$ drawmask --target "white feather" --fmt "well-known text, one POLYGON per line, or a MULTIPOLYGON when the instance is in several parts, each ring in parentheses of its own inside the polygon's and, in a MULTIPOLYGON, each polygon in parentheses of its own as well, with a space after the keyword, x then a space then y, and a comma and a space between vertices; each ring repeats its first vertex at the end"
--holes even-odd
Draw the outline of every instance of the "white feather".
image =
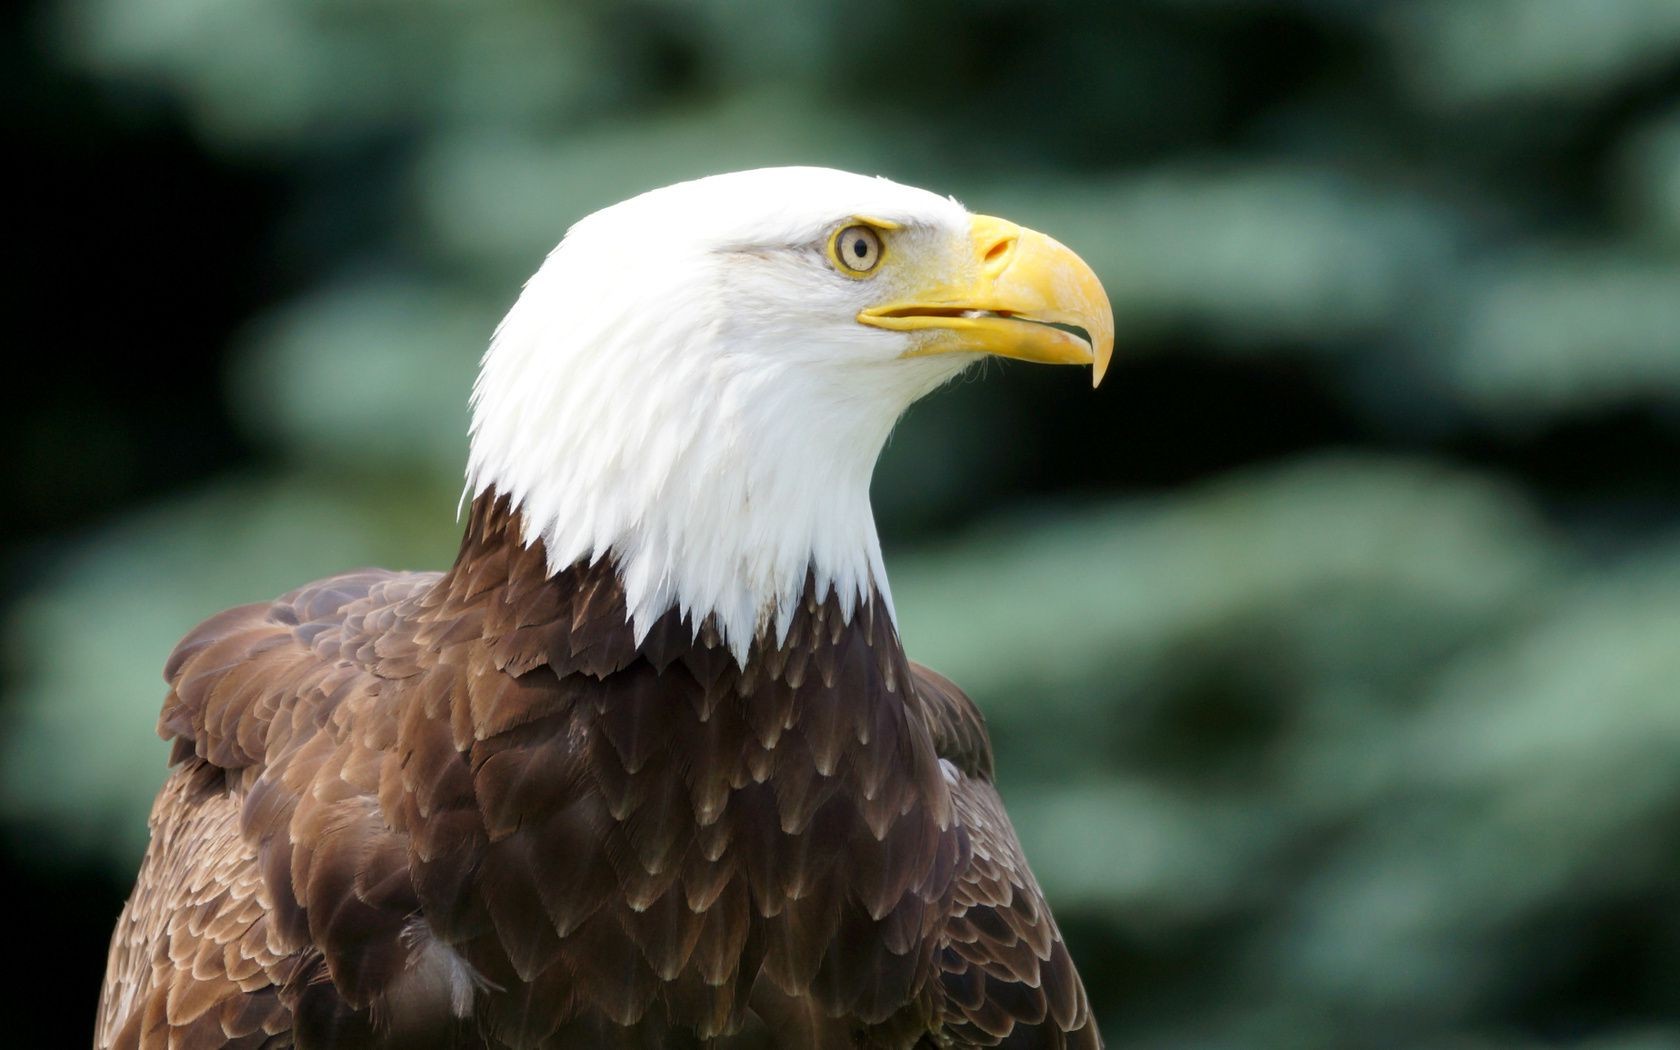
POLYGON ((893 291, 890 255, 878 279, 857 280, 834 271, 823 249, 836 226, 860 215, 904 224, 899 237, 939 252, 966 241, 968 214, 954 201, 887 181, 824 169, 785 167, 718 176, 647 193, 581 220, 549 256, 496 331, 475 385, 468 490, 476 496, 494 487, 522 508, 528 541, 545 542, 551 572, 611 554, 619 567, 638 637, 674 605, 700 624, 709 616, 741 662, 756 634, 773 628, 782 637, 811 570, 822 589, 832 587, 848 614, 872 588, 888 593, 868 492, 875 461, 894 423, 912 402, 972 362, 969 354, 901 359, 911 336, 859 325, 856 312, 893 291))

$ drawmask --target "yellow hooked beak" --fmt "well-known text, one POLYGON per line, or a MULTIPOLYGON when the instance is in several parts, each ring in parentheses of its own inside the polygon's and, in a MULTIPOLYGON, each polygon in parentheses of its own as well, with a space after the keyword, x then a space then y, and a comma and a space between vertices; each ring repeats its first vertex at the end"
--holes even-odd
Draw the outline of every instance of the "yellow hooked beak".
POLYGON ((956 283, 937 283, 906 298, 862 310, 856 319, 863 324, 890 330, 923 332, 925 336, 904 356, 921 356, 951 352, 986 353, 1043 363, 1093 365, 1093 386, 1100 384, 1112 354, 1114 327, 1112 310, 1098 277, 1075 253, 1048 236, 995 217, 975 215, 971 222, 972 277, 956 283), (1086 338, 1061 328, 1058 324, 1082 329, 1086 338))

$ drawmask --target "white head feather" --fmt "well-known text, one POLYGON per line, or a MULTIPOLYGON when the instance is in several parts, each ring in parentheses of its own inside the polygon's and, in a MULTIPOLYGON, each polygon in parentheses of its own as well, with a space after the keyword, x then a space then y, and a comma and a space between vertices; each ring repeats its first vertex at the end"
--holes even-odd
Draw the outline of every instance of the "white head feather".
POLYGON ((857 312, 883 296, 882 282, 851 278, 835 270, 824 252, 832 231, 857 216, 895 222, 930 246, 966 244, 969 215, 956 201, 891 182, 827 169, 782 167, 715 176, 646 193, 578 221, 538 270, 496 332, 475 383, 468 488, 476 497, 493 488, 521 508, 528 542, 541 538, 553 573, 583 559, 615 559, 638 637, 674 605, 699 624, 709 616, 742 662, 755 635, 772 627, 783 638, 811 571, 821 594, 832 588, 847 616, 873 588, 891 603, 868 494, 874 464, 894 423, 911 403, 976 360, 966 353, 902 359, 911 337, 857 323, 857 312))

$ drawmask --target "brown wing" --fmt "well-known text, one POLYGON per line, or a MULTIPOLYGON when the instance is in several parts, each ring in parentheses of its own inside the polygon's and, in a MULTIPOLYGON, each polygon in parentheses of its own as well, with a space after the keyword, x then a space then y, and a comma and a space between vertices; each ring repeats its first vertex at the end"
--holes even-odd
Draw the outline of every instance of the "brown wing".
POLYGON ((972 856, 959 873, 953 908, 938 956, 941 973, 945 1046, 1036 1048, 1102 1046, 1085 992, 1055 922, 1023 854, 992 779, 992 754, 983 717, 970 699, 948 679, 920 665, 911 664, 922 715, 945 762, 958 820, 969 836, 972 856))
POLYGON ((134 891, 113 934, 95 1034, 95 1047, 211 1047, 270 1048, 289 1047, 290 1012, 278 996, 292 962, 274 949, 267 920, 269 901, 252 851, 238 834, 238 805, 224 788, 220 771, 201 763, 174 772, 160 793, 151 816, 153 838, 134 891))
POLYGON ((177 647, 164 672, 171 686, 158 729, 174 742, 173 771, 153 810, 151 843, 133 893, 114 933, 97 1024, 97 1048, 289 1048, 306 1033, 341 1048, 369 1041, 371 1009, 411 961, 403 926, 416 910, 404 844, 378 813, 377 792, 387 752, 357 734, 390 719, 359 717, 385 701, 385 687, 411 671, 401 633, 385 630, 438 576, 365 572, 321 580, 270 603, 230 609, 199 626, 177 647))

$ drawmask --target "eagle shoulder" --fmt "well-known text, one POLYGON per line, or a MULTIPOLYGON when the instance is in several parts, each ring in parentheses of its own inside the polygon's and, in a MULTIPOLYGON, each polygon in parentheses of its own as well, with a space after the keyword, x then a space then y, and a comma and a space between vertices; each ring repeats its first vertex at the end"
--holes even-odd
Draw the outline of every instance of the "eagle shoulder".
POLYGON ((993 755, 984 717, 970 698, 949 679, 921 665, 911 663, 916 709, 932 736, 950 786, 956 817, 968 838, 967 862, 957 872, 951 912, 936 956, 943 999, 943 1046, 958 1047, 1093 1048, 1102 1046, 1085 991, 1055 921, 1025 857, 993 780, 993 755))
POLYGON ((234 607, 205 620, 183 638, 166 662, 164 676, 170 688, 159 719, 158 734, 173 744, 172 765, 194 755, 222 769, 234 771, 263 766, 296 742, 296 731, 319 728, 343 702, 377 691, 378 680, 404 678, 417 672, 419 647, 413 631, 395 630, 442 574, 364 570, 331 577, 299 587, 275 600, 234 607))
MULTIPOLYGON (((177 646, 164 668, 170 689, 159 718, 159 734, 173 743, 172 772, 153 810, 151 845, 117 931, 101 1000, 100 1047, 143 1046, 162 1036, 173 1046, 273 1045, 363 1045, 381 999, 398 993, 413 1003, 416 948, 407 928, 419 906, 411 883, 406 836, 391 827, 379 799, 397 778, 390 742, 400 683, 423 673, 430 649, 420 608, 441 574, 367 570, 316 581, 269 602, 231 608, 197 625, 177 646)), ((448 1004, 446 989, 419 999, 448 1004)))

